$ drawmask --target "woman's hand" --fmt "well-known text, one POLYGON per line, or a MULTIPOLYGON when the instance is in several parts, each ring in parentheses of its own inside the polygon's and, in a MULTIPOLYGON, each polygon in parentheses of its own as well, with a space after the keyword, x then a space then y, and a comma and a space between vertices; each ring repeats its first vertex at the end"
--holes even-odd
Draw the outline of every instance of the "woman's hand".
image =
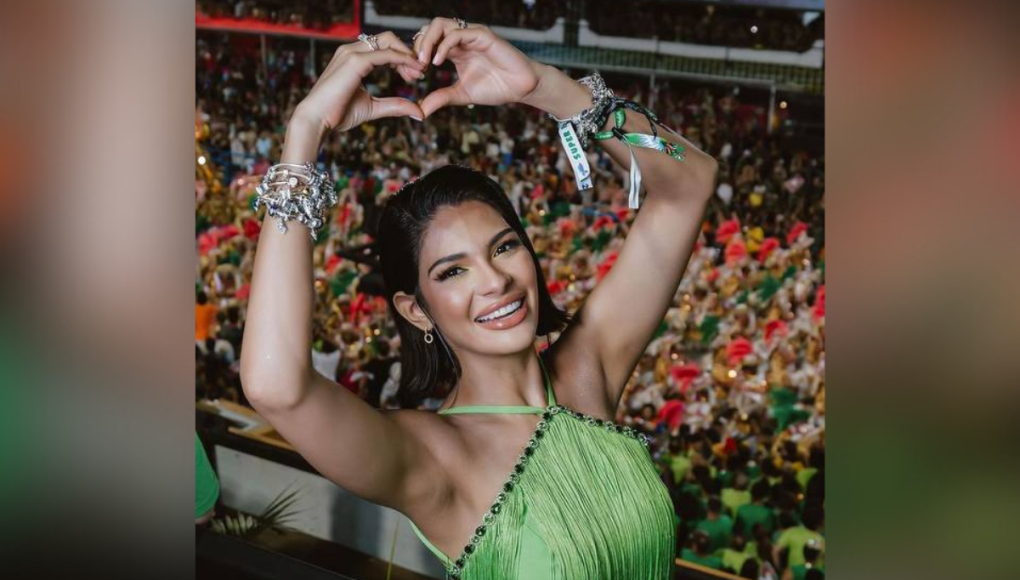
POLYGON ((380 50, 372 50, 366 42, 359 41, 341 46, 309 93, 295 110, 290 126, 300 126, 317 132, 319 138, 332 130, 346 131, 365 122, 386 117, 407 116, 420 120, 424 117, 422 110, 416 103, 400 97, 377 98, 370 95, 361 85, 363 79, 376 67, 386 65, 391 66, 408 82, 416 80, 422 76, 425 65, 416 60, 412 51, 393 32, 385 32, 376 36, 380 50))
POLYGON ((483 25, 471 24, 462 30, 453 19, 436 18, 422 28, 414 43, 415 52, 422 64, 440 65, 448 59, 455 64, 458 80, 452 86, 439 89, 426 96, 420 103, 422 112, 427 116, 447 105, 498 105, 522 102, 539 84, 539 65, 483 25))

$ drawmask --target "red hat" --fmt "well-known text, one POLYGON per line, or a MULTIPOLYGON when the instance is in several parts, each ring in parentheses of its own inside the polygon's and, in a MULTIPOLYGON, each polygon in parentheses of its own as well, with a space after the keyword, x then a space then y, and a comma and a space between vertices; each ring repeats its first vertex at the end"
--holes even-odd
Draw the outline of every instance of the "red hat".
POLYGON ((615 263, 618 257, 618 253, 616 251, 607 253, 606 258, 597 266, 596 279, 600 282, 609 272, 615 263))
POLYGON ((671 431, 678 428, 683 418, 684 404, 679 400, 675 399, 671 399, 666 401, 660 409, 657 415, 657 420, 666 422, 671 431))
POLYGON ((753 348, 751 343, 747 338, 739 337, 727 344, 726 351, 726 357, 730 366, 736 366, 747 355, 753 353, 753 348))
POLYGON ((816 319, 825 317, 825 285, 823 284, 817 289, 815 300, 813 307, 813 315, 816 319))
POLYGON ((337 266, 342 262, 342 258, 336 254, 330 256, 324 268, 327 274, 332 275, 337 266))
POLYGON ((251 240, 257 241, 261 228, 260 222, 254 218, 248 217, 243 222, 244 236, 251 240))
POLYGON ((597 231, 604 227, 614 225, 613 221, 610 217, 605 215, 600 215, 594 222, 591 227, 593 231, 597 231))
POLYGON ((725 251, 725 260, 727 264, 731 264, 735 263, 747 255, 747 251, 745 243, 739 238, 732 238, 730 242, 727 245, 725 251))
POLYGON ((773 336, 784 336, 788 334, 788 325, 783 319, 777 319, 767 323, 765 327, 765 337, 767 341, 772 339, 773 336))
POLYGON ((758 254, 758 261, 763 264, 771 253, 775 250, 779 248, 779 240, 774 237, 768 237, 763 240, 759 247, 758 254))
POLYGON ((740 232, 740 224, 738 218, 734 218, 723 222, 721 222, 716 231, 716 239, 719 243, 726 244, 733 235, 740 232))
POLYGON ((557 223, 558 223, 560 234, 563 238, 568 238, 573 236, 577 229, 577 223, 572 219, 564 217, 559 219, 557 223))
POLYGON ((675 382, 680 386, 681 392, 686 392, 691 382, 701 374, 701 368, 696 364, 692 363, 688 363, 683 365, 675 365, 670 369, 670 373, 675 382))
POLYGON ((787 242, 789 246, 796 242, 800 235, 808 230, 808 225, 802 221, 797 221, 791 228, 787 236, 787 242))

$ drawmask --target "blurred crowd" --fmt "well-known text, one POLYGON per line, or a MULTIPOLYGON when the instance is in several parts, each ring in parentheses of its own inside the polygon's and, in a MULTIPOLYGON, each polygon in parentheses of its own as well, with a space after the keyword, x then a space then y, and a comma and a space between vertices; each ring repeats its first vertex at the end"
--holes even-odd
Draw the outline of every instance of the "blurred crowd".
POLYGON ((237 20, 253 20, 269 24, 298 26, 313 30, 326 30, 339 23, 350 23, 354 21, 354 0, 196 0, 196 14, 213 18, 229 18, 237 20))
POLYGON ((815 41, 824 37, 824 13, 809 13, 794 10, 736 6, 718 6, 710 3, 676 2, 665 0, 638 0, 634 2, 616 2, 612 0, 587 0, 585 16, 594 32, 604 35, 646 38, 656 37, 660 40, 696 44, 803 52, 812 47, 815 41))
MULTIPOLYGON (((629 382, 617 418, 651 436, 653 453, 676 506, 679 555, 691 562, 757 579, 819 578, 824 565, 825 332, 824 159, 820 151, 799 150, 768 133, 765 104, 740 101, 731 89, 662 82, 649 89, 648 79, 606 75, 609 85, 654 109, 664 122, 720 161, 717 189, 705 215, 703 229, 675 300, 629 382)), ((627 174, 595 147, 589 154, 596 188, 579 193, 557 139, 554 122, 524 106, 443 109, 424 123, 394 118, 327 136, 318 162, 335 176, 341 201, 314 246, 316 304, 313 359, 316 369, 379 408, 394 408, 400 373, 398 337, 389 316, 373 247, 381 205, 406 181, 447 163, 466 164, 498 180, 518 211, 538 253, 553 299, 572 312, 613 265, 635 213, 627 208, 627 174)), ((287 117, 312 82, 307 49, 270 49, 264 67, 257 48, 241 46, 230 36, 199 33, 196 55, 196 396, 244 401, 236 372, 255 247, 262 223, 251 210, 255 183, 280 153, 287 117)), ((413 86, 382 70, 365 81, 369 92, 417 98, 453 80, 449 71, 441 68, 413 86)), ((425 401, 421 408, 437 407, 439 398, 425 401)))
MULTIPOLYGON (((794 10, 658 0, 638 0, 630 3, 608 0, 586 0, 580 17, 586 19, 591 29, 601 35, 629 37, 695 44, 803 52, 811 48, 816 40, 824 38, 824 14, 794 10)), ((377 14, 408 16, 429 19, 438 16, 454 16, 488 25, 541 30, 551 29, 558 17, 567 12, 567 0, 451 0, 440 2, 413 0, 373 0, 377 14)), ((332 24, 354 22, 354 0, 198 0, 196 10, 206 16, 256 20, 270 23, 299 25, 316 30, 329 28, 332 24)))

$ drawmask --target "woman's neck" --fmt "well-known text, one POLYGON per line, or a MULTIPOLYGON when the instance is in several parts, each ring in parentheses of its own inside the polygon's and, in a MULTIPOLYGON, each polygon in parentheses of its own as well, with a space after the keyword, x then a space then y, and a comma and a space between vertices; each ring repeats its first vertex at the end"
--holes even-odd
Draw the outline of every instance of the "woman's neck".
POLYGON ((534 349, 529 348, 521 352, 508 355, 490 356, 473 353, 457 353, 461 368, 461 376, 455 388, 442 404, 442 409, 457 406, 480 405, 504 405, 542 407, 547 406, 544 376, 540 362, 534 349))

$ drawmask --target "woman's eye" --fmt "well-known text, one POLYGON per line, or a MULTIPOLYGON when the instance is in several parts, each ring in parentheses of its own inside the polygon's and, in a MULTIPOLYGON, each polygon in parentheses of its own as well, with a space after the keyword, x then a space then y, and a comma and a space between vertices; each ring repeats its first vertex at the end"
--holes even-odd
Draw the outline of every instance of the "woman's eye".
POLYGON ((438 280, 442 281, 447 279, 458 274, 461 269, 460 267, 454 266, 444 271, 438 276, 438 280))
POLYGON ((498 255, 504 252, 504 251, 508 251, 515 248, 521 244, 518 240, 509 240, 498 246, 496 254, 498 255))

